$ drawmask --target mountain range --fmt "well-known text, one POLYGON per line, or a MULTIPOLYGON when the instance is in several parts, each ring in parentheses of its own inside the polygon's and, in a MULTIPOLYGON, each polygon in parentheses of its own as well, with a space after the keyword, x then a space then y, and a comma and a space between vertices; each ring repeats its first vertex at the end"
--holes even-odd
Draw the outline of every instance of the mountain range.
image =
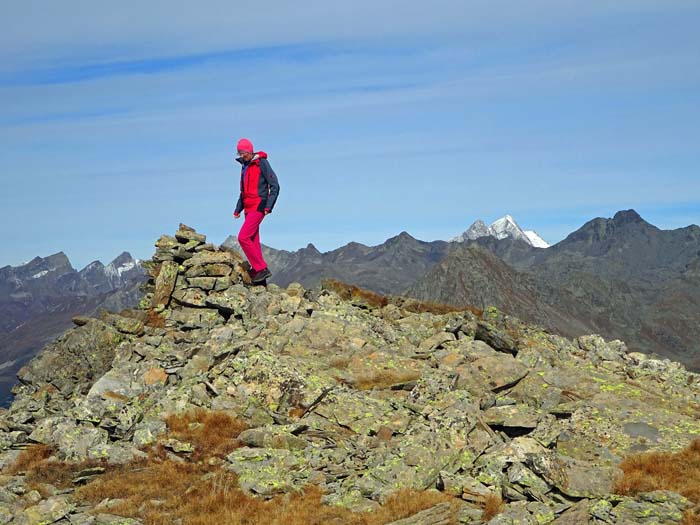
MULTIPOLYGON (((263 246, 263 253, 274 275, 270 282, 285 287, 294 281, 311 288, 327 277, 346 282, 383 294, 401 295, 458 306, 473 305, 483 309, 491 305, 568 337, 596 331, 608 338, 623 338, 632 349, 674 358, 700 370, 700 228, 694 225, 674 230, 662 230, 646 222, 632 209, 608 218, 595 218, 552 247, 531 231, 521 228, 509 214, 487 226, 481 219, 474 222, 463 234, 450 240, 421 241, 404 231, 374 247, 355 242, 321 253, 312 243, 294 252, 263 246)), ((116 310, 136 305, 140 296, 139 285, 145 277, 139 261, 125 252, 106 265, 96 260, 81 270, 74 270, 63 251, 43 258, 39 256, 18 267, 0 267, 0 397, 5 397, 16 370, 40 349, 42 345, 68 326, 73 315, 96 313, 101 308, 116 310)), ((238 242, 232 235, 221 246, 238 250, 238 242)))
MULTIPOLYGON (((673 230, 662 230, 646 221, 634 210, 619 211, 613 218, 595 218, 556 244, 545 249, 537 247, 512 217, 507 216, 486 227, 482 221, 475 222, 465 233, 451 241, 421 241, 404 232, 374 247, 353 242, 323 254, 310 243, 306 248, 291 252, 263 246, 263 253, 273 273, 272 282, 284 287, 295 281, 311 287, 324 278, 333 278, 384 294, 404 294, 420 299, 457 305, 496 306, 511 314, 570 337, 595 331, 608 338, 622 338, 633 349, 676 359, 695 369, 700 369, 700 227, 694 225, 673 230)), ((223 244, 235 248, 238 242, 230 236, 223 244)))
MULTIPOLYGON (((0 412, 0 522, 10 525, 282 524, 465 525, 565 525, 698 524, 700 498, 694 488, 700 427, 697 399, 700 376, 677 363, 631 352, 624 342, 589 333, 570 340, 492 308, 482 311, 384 296, 330 279, 309 290, 296 283, 286 287, 252 285, 242 256, 206 242, 206 236, 181 223, 174 236, 162 235, 152 258, 142 264, 149 274, 138 307, 74 318, 74 324, 19 371, 12 404, 0 412)), ((594 226, 627 234, 645 227, 632 217, 624 216, 594 226)), ((476 245, 457 245, 457 251, 476 249, 476 245)))
POLYGON ((124 252, 106 265, 97 260, 90 263, 80 270, 74 268, 63 251, 44 257, 36 257, 18 266, 5 266, 0 268, 0 400, 6 402, 10 387, 15 381, 15 372, 40 350, 42 346, 71 325, 71 319, 74 315, 95 313, 101 308, 116 310, 136 305, 140 296, 138 286, 145 274, 138 259, 134 259, 128 252, 124 252))

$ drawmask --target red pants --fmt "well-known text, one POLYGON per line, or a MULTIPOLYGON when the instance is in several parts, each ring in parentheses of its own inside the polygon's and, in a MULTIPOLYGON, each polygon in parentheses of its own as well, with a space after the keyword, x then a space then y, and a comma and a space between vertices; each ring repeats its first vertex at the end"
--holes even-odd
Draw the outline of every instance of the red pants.
POLYGON ((252 268, 255 272, 265 269, 267 265, 263 257, 261 247, 259 235, 259 226, 265 216, 264 213, 254 210, 245 210, 244 215, 245 219, 238 235, 238 240, 252 268))

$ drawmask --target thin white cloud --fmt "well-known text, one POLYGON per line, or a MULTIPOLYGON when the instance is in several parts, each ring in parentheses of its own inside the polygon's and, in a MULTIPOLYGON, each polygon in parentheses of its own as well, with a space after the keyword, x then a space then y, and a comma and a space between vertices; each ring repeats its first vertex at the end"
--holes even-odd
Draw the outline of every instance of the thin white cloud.
POLYGON ((351 2, 333 2, 314 0, 299 3, 282 0, 246 0, 233 3, 226 0, 206 0, 194 3, 187 0, 161 1, 122 0, 116 3, 95 2, 91 0, 64 0, 60 2, 47 2, 43 0, 10 0, 3 3, 0 36, 0 63, 6 68, 39 63, 99 61, 105 57, 114 60, 139 58, 324 40, 345 40, 370 39, 391 44, 392 40, 404 36, 429 35, 456 35, 480 38, 500 38, 513 32, 528 33, 540 28, 634 14, 697 9, 697 3, 691 0, 620 0, 608 3, 584 2, 577 0, 514 0, 498 2, 483 0, 434 0, 430 3, 393 0, 359 0, 351 2))

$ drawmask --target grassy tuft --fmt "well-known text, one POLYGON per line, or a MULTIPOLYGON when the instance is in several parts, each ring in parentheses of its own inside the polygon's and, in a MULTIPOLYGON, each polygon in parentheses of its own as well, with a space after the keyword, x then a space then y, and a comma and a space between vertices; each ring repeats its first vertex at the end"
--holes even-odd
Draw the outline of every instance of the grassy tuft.
POLYGON ((55 451, 52 447, 42 444, 34 444, 22 450, 14 464, 7 469, 6 473, 12 475, 22 474, 26 476, 28 486, 35 488, 43 493, 40 485, 49 484, 61 489, 72 486, 72 482, 78 473, 88 468, 106 466, 106 462, 102 460, 89 460, 73 463, 59 461, 54 457, 55 451))
POLYGON ((677 453, 661 452, 652 452, 633 455, 626 458, 619 465, 623 472, 623 476, 615 482, 614 491, 619 494, 633 496, 642 492, 647 492, 657 490, 671 490, 683 495, 695 504, 695 508, 686 511, 684 524, 693 524, 700 523, 700 439, 695 439, 683 450, 677 453))
POLYGON ((374 308, 380 308, 388 305, 389 301, 387 297, 381 295, 366 289, 337 280, 333 279, 324 279, 322 284, 324 288, 333 291, 344 300, 361 303, 374 308))
POLYGON ((191 461, 200 461, 214 457, 222 458, 240 445, 237 438, 240 433, 248 427, 244 422, 231 416, 223 411, 214 411, 202 409, 198 409, 187 413, 171 415, 166 418, 166 423, 168 427, 170 436, 192 444, 195 449, 191 457, 191 461))
POLYGON ((494 494, 490 494, 485 497, 482 503, 483 511, 482 517, 482 521, 487 522, 503 511, 504 505, 503 499, 500 495, 494 494))
POLYGON ((143 323, 147 326, 155 328, 165 328, 165 318, 158 313, 152 308, 147 309, 146 321, 143 323))
POLYGON ((339 295, 343 300, 355 302, 366 305, 373 308, 381 308, 390 304, 394 304, 407 311, 414 313, 429 313, 441 315, 453 312, 463 312, 468 311, 479 318, 483 318, 483 311, 473 306, 458 306, 419 300, 406 297, 385 296, 335 279, 324 279, 322 283, 323 287, 339 295))

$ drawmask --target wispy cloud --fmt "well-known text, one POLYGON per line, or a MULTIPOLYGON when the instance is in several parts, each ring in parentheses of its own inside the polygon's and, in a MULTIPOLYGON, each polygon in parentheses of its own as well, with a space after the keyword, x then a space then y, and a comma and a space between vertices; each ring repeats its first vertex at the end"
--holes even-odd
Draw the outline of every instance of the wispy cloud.
POLYGON ((97 63, 57 66, 47 68, 7 73, 0 79, 0 85, 11 86, 19 86, 74 83, 119 76, 134 75, 153 75, 205 66, 226 67, 234 66, 243 68, 271 60, 304 63, 327 54, 318 45, 300 44, 294 45, 260 47, 173 56, 155 57, 131 60, 120 60, 97 63))

